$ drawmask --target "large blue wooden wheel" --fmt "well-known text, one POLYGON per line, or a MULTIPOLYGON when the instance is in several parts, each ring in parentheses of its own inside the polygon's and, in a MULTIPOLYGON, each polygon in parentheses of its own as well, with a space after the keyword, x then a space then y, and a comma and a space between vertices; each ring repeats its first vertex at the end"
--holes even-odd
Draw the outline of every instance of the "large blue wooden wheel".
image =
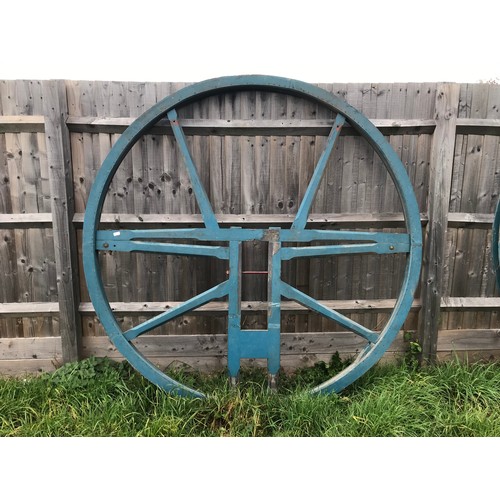
POLYGON ((281 299, 290 299, 334 321, 364 339, 365 345, 355 360, 345 370, 313 389, 314 393, 339 392, 361 376, 381 358, 401 329, 410 309, 420 273, 422 239, 419 211, 409 178, 399 158, 378 129, 356 109, 327 91, 301 81, 269 76, 252 75, 212 79, 186 87, 160 101, 132 123, 124 132, 109 153, 98 172, 88 200, 83 229, 83 251, 84 269, 90 296, 97 315, 112 342, 133 367, 152 382, 168 392, 197 397, 204 395, 170 378, 145 357, 134 345, 134 339, 168 322, 213 300, 228 296, 228 370, 232 380, 238 376, 241 358, 266 358, 271 385, 280 367, 281 299), (259 90, 284 93, 306 98, 333 110, 336 116, 324 150, 319 160, 291 227, 261 229, 220 227, 192 159, 176 110, 185 104, 216 94, 242 90, 259 90), (204 228, 125 230, 99 230, 99 223, 106 194, 115 172, 133 145, 159 121, 165 118, 169 120, 201 211, 204 228), (400 233, 307 229, 306 222, 330 154, 345 122, 365 138, 382 161, 393 180, 403 208, 406 232, 400 233), (109 250, 120 252, 155 252, 168 254, 209 256, 228 261, 229 275, 227 280, 173 308, 123 332, 107 300, 101 276, 98 253, 109 250), (381 332, 373 331, 330 308, 282 280, 281 269, 283 261, 308 257, 369 253, 406 255, 406 268, 400 292, 388 321, 381 332), (267 241, 270 249, 268 287, 268 330, 242 330, 240 299, 240 256, 242 242, 255 240, 267 241), (194 240, 201 244, 177 244, 178 240, 194 240), (312 242, 321 242, 313 246, 300 246, 312 242), (295 243, 287 246, 282 243, 295 243))
POLYGON ((496 281, 498 289, 500 290, 500 200, 496 207, 493 225, 492 232, 492 252, 493 268, 496 275, 496 281))

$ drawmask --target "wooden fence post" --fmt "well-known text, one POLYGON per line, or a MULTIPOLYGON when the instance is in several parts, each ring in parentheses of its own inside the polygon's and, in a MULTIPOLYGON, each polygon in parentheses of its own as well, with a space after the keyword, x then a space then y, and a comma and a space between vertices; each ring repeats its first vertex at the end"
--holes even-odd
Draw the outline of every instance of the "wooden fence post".
POLYGON ((45 135, 51 197, 51 207, 53 223, 53 236, 56 265, 59 306, 59 322, 62 347, 63 362, 67 363, 80 359, 82 326, 78 310, 80 302, 80 297, 78 285, 77 242, 75 230, 72 222, 74 213, 74 197, 70 140, 69 132, 66 123, 68 113, 67 104, 65 82, 61 80, 47 80, 42 83, 43 93, 45 124, 45 135))
POLYGON ((419 316, 418 332, 420 344, 422 348, 421 359, 422 363, 430 363, 436 360, 438 330, 440 323, 441 298, 443 294, 443 270, 451 186, 460 88, 459 84, 451 83, 438 84, 436 96, 435 111, 436 128, 433 136, 430 163, 428 203, 428 222, 425 233, 423 253, 423 264, 421 278, 421 300, 422 306, 419 316))

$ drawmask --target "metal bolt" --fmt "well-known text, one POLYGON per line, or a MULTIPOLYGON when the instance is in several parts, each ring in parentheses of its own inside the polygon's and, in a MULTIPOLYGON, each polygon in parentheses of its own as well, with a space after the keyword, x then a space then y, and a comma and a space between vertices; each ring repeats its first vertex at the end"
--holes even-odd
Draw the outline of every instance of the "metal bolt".
POLYGON ((103 245, 103 247, 107 249, 109 247, 109 243, 105 242, 103 245))
POLYGON ((389 248, 390 250, 394 250, 395 249, 394 245, 390 245, 389 248))

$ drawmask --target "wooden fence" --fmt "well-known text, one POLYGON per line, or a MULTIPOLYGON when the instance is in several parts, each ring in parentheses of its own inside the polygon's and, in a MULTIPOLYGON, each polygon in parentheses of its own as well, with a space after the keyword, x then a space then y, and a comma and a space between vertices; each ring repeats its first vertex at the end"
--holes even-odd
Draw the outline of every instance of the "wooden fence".
MULTIPOLYGON (((81 260, 81 232, 87 197, 98 168, 123 129, 157 101, 186 84, 69 81, 0 81, 0 269, 4 284, 0 288, 0 374, 53 370, 63 363, 91 355, 119 357, 96 318, 86 289, 81 260)), ((425 359, 444 358, 455 354, 494 359, 500 351, 500 302, 491 263, 491 224, 500 189, 500 86, 483 84, 426 83, 396 84, 329 84, 320 86, 348 101, 373 121, 387 137, 409 173, 419 205, 424 236, 424 256, 420 286, 403 330, 385 356, 401 355, 407 348, 408 334, 421 343, 425 359)), ((267 227, 289 225, 300 202, 331 125, 332 112, 296 96, 250 91, 208 98, 179 110, 191 151, 220 224, 267 227)), ((135 145, 116 174, 106 199, 102 224, 107 227, 189 227, 201 223, 198 208, 169 127, 159 125, 135 145)), ((381 228, 398 231, 402 224, 401 206, 391 179, 365 140, 346 129, 336 145, 314 204, 309 224, 316 227, 381 228)), ((107 253, 100 256, 106 293, 125 329, 223 280, 225 266, 208 258, 107 253)), ((405 257, 369 255, 303 259, 283 269, 287 281, 370 328, 378 329, 385 323, 400 290, 405 257)), ((138 346, 160 367, 180 361, 206 371, 226 365, 226 302, 214 302, 138 339, 138 346)), ((291 368, 328 358, 336 351, 349 356, 360 348, 359 338, 296 304, 283 304, 282 365, 291 368)), ((245 275, 243 285, 245 327, 265 328, 266 285, 261 275, 245 275)), ((260 242, 250 242, 243 249, 243 269, 261 270, 267 267, 267 252, 260 242)))

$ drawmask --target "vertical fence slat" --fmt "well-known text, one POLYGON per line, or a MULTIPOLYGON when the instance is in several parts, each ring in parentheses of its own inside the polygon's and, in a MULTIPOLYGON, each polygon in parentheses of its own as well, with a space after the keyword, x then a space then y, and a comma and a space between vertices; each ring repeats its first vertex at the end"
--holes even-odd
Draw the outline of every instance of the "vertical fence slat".
POLYGON ((45 134, 51 196, 51 205, 53 221, 53 235, 56 265, 59 306, 59 319, 63 358, 64 363, 80 359, 81 323, 78 311, 80 300, 78 285, 77 245, 75 232, 72 222, 74 211, 73 178, 71 164, 70 136, 66 123, 68 113, 65 86, 64 81, 58 80, 43 81, 43 92, 45 123, 45 134))
POLYGON ((436 357, 438 331, 440 320, 440 305, 443 292, 443 268, 445 264, 445 251, 453 162, 460 88, 458 84, 445 83, 438 85, 436 97, 435 111, 436 127, 432 141, 429 180, 428 213, 428 222, 424 241, 423 258, 423 265, 421 277, 421 295, 422 307, 419 318, 419 339, 422 349, 422 362, 433 362, 436 357))

